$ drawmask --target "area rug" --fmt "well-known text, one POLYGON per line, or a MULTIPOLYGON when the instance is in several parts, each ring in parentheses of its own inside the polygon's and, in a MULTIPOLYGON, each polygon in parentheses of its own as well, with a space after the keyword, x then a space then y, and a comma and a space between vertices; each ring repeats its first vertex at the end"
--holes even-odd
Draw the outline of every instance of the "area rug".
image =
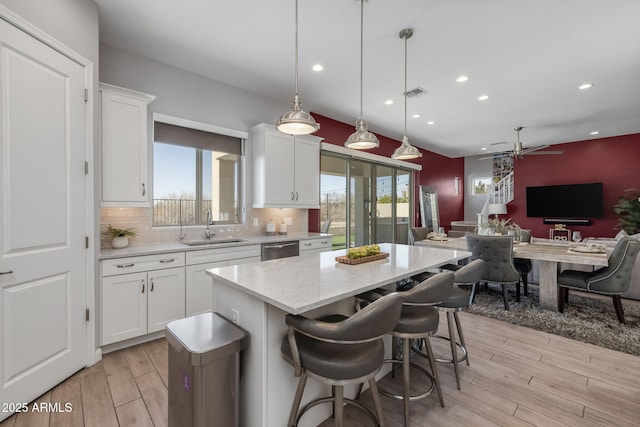
POLYGON ((509 290, 510 311, 504 310, 501 288, 489 286, 489 290, 485 291, 483 285, 477 294, 475 302, 466 310, 471 313, 493 318, 514 324, 619 351, 640 356, 640 302, 634 301, 622 300, 626 324, 620 324, 617 319, 611 298, 594 298, 571 292, 568 304, 565 304, 564 314, 541 309, 539 305, 539 295, 537 286, 529 285, 529 297, 521 295, 521 302, 515 302, 515 287, 509 290))

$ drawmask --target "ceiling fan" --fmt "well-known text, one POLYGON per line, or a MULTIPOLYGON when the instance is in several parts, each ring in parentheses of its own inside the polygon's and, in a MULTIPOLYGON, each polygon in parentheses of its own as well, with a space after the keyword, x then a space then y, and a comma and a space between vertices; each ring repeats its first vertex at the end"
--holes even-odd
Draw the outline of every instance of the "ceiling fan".
POLYGON ((517 140, 514 144, 514 149, 512 150, 496 153, 491 156, 484 157, 480 158, 480 160, 501 158, 506 157, 512 157, 515 159, 522 159, 524 155, 549 155, 562 154, 564 151, 538 151, 549 147, 549 145, 542 145, 530 147, 524 147, 520 139, 520 132, 524 127, 517 127, 513 129, 517 132, 517 140))

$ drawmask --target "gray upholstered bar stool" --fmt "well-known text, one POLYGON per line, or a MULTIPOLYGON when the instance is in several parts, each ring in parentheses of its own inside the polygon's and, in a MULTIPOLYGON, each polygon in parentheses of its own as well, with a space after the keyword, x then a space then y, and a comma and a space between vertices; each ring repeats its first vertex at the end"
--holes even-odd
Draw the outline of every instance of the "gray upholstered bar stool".
POLYGON ((453 363, 456 379, 457 388, 460 389, 459 362, 465 361, 469 366, 468 354, 458 313, 468 307, 472 300, 475 293, 476 287, 480 280, 485 267, 485 262, 480 259, 475 259, 454 273, 454 283, 458 286, 454 286, 448 299, 437 305, 438 309, 446 313, 449 336, 437 335, 433 337, 449 340, 451 348, 451 358, 437 358, 437 362, 444 362, 453 363), (459 285, 471 285, 471 293, 459 288, 459 285), (457 346, 462 352, 462 357, 458 358, 457 346), (456 337, 454 327, 454 322, 458 333, 459 343, 456 337))
MULTIPOLYGON (((404 410, 404 425, 409 426, 410 402, 428 397, 436 388, 442 408, 444 405, 444 401, 437 372, 436 361, 431 346, 429 336, 437 331, 439 323, 439 314, 435 305, 447 300, 453 287, 454 276, 453 272, 441 272, 425 280, 410 290, 399 292, 403 299, 401 316, 390 334, 393 337, 402 339, 402 360, 391 359, 384 361, 402 365, 402 395, 394 394, 380 388, 380 393, 396 399, 403 400, 404 410), (419 394, 411 395, 410 367, 420 371, 432 381, 427 391, 419 394), (418 365, 411 363, 409 355, 412 349, 417 355, 428 359, 432 373, 418 365), (410 348, 410 340, 422 340, 427 354, 414 348, 410 348)), ((380 289, 358 296, 366 301, 374 300, 386 291, 380 289)), ((395 350, 392 355, 396 356, 395 350)))
POLYGON ((281 350, 282 357, 295 368, 294 375, 300 378, 294 398, 287 427, 296 426, 301 418, 307 410, 321 403, 333 402, 335 426, 343 427, 343 403, 355 405, 361 409, 379 426, 383 426, 383 414, 375 377, 382 365, 384 357, 384 346, 382 337, 389 333, 396 325, 402 309, 402 297, 397 293, 392 293, 381 298, 350 317, 339 315, 331 315, 317 320, 298 315, 287 315, 285 319, 289 331, 282 341, 281 350), (343 386, 350 384, 359 384, 368 381, 376 411, 376 414, 358 402, 343 397, 343 386), (332 387, 332 396, 316 399, 299 408, 308 376, 332 387))

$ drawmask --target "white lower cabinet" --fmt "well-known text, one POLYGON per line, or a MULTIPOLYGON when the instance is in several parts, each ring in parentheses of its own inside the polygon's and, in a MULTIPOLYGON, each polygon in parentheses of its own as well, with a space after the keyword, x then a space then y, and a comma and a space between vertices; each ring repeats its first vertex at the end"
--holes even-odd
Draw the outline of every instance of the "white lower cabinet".
POLYGON ((213 289, 212 278, 206 274, 206 270, 211 268, 242 264, 252 262, 261 261, 261 245, 259 245, 219 248, 187 252, 186 261, 186 316, 190 316, 201 313, 213 311, 213 289))
POLYGON ((168 322, 185 317, 185 282, 184 253, 169 254, 124 258, 102 261, 102 335, 101 344, 105 345, 163 330, 168 322), (121 271, 138 271, 124 274, 112 274, 121 271))
POLYGON ((332 241, 331 237, 325 237, 327 238, 316 239, 300 240, 299 245, 300 255, 311 254, 329 251, 333 250, 332 249, 332 241))

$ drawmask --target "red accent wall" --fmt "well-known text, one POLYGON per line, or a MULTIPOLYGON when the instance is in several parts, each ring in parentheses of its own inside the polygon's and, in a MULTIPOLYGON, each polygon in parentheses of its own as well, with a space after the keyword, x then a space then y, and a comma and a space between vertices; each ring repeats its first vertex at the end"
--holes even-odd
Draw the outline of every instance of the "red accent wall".
MULTIPOLYGON (((416 183, 415 206, 414 216, 416 225, 420 224, 417 189, 419 185, 433 186, 437 188, 441 225, 449 230, 451 221, 462 220, 464 216, 464 158, 453 159, 420 149, 424 157, 408 161, 422 165, 423 169, 415 174, 416 183), (455 195, 454 177, 460 177, 460 195, 455 195)), ((314 118, 321 124, 321 129, 313 135, 325 138, 323 142, 343 146, 345 141, 355 130, 354 125, 347 124, 313 113, 314 118)), ((390 157, 394 150, 400 145, 400 141, 394 140, 380 135, 376 135, 381 142, 378 148, 365 151, 382 156, 390 157)), ((309 231, 314 232, 319 231, 320 223, 319 209, 309 209, 309 231)))
POLYGON ((508 206, 508 216, 521 227, 532 229, 532 234, 537 237, 547 237, 550 229, 553 225, 543 224, 543 218, 526 218, 526 186, 533 186, 573 184, 599 182, 603 182, 604 217, 592 219, 592 226, 567 226, 572 230, 580 230, 583 237, 595 236, 604 237, 613 237, 618 231, 615 227, 617 223, 617 215, 613 213, 612 207, 625 190, 631 188, 640 189, 640 134, 627 135, 586 141, 575 143, 568 143, 552 146, 553 150, 563 150, 564 154, 560 155, 526 156, 522 159, 515 161, 514 170, 515 182, 514 199, 508 206))

